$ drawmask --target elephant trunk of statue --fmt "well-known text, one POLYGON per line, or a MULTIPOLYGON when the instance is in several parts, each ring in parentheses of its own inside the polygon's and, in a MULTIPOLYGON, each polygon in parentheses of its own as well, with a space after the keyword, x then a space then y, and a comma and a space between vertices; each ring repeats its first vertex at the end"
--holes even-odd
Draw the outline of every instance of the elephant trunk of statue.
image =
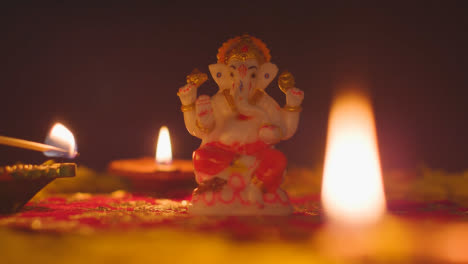
POLYGON ((258 116, 259 114, 264 115, 264 111, 251 106, 252 100, 256 93, 263 93, 263 91, 274 78, 279 70, 276 65, 268 62, 260 65, 259 66, 257 60, 249 60, 245 61, 234 61, 227 64, 219 63, 210 65, 209 68, 214 80, 218 85, 221 91, 229 90, 227 96, 231 96, 232 100, 236 107, 242 114, 258 116))

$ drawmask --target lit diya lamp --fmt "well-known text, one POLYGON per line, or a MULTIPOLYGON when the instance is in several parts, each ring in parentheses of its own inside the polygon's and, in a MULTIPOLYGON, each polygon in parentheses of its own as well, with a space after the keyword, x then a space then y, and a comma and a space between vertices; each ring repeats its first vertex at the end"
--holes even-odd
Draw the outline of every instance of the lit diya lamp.
POLYGON ((167 127, 163 126, 160 130, 157 142, 155 157, 144 157, 136 159, 117 160, 110 163, 108 169, 111 173, 119 176, 127 180, 129 184, 129 190, 135 193, 158 196, 173 197, 184 197, 190 195, 191 191, 196 185, 194 178, 192 161, 188 160, 173 160, 172 155, 172 149, 169 131, 167 127))
POLYGON ((386 208, 377 140, 374 117, 369 100, 365 95, 355 91, 348 91, 338 96, 333 103, 329 119, 328 134, 322 188, 322 203, 328 219, 335 225, 366 225, 374 223, 380 219, 386 208))
POLYGON ((357 91, 347 91, 339 94, 332 104, 329 117, 328 134, 321 195, 325 219, 325 225, 314 238, 315 243, 323 254, 340 262, 369 262, 378 261, 396 263, 417 261, 423 263, 447 262, 454 263, 468 263, 468 254, 465 248, 468 244, 468 222, 461 220, 448 220, 442 221, 436 217, 410 218, 394 215, 387 207, 383 184, 374 118, 370 100, 365 94, 357 91))
POLYGON ((345 91, 338 95, 332 104, 329 118, 328 131, 321 197, 326 220, 326 226, 319 237, 322 241, 318 244, 323 246, 325 252, 338 257, 360 257, 368 254, 368 239, 376 226, 380 224, 386 211, 386 207, 378 149, 374 118, 371 105, 367 96, 357 91, 345 91))
MULTIPOLYGON (((0 213, 12 213, 17 211, 39 191, 54 179, 64 177, 74 177, 76 173, 76 163, 56 163, 51 160, 39 165, 25 164, 17 164, 9 166, 0 167, 0 213)), ((43 152, 45 156, 71 159, 77 156, 78 152, 73 134, 64 126, 57 122, 50 131, 46 138, 45 144, 8 137, 0 136, 0 144, 43 152)))

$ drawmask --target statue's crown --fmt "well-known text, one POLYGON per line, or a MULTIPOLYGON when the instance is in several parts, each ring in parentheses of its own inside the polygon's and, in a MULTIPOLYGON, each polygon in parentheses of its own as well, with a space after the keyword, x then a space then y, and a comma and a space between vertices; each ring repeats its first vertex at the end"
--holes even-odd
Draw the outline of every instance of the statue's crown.
POLYGON ((270 61, 271 57, 270 52, 265 43, 259 39, 246 34, 228 40, 219 48, 217 56, 218 63, 222 63, 226 64, 232 59, 237 59, 243 61, 250 59, 257 59, 258 63, 262 64, 270 61))

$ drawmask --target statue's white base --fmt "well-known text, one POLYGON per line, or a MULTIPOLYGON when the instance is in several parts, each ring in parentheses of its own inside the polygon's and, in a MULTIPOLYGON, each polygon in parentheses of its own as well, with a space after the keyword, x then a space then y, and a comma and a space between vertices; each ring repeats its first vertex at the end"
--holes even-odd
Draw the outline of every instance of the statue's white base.
POLYGON ((294 212, 287 195, 283 190, 279 189, 274 193, 268 193, 264 194, 259 191, 257 187, 252 185, 239 192, 235 192, 228 186, 223 187, 222 191, 216 192, 208 191, 202 194, 194 194, 192 201, 188 208, 189 213, 195 215, 288 215, 294 212))

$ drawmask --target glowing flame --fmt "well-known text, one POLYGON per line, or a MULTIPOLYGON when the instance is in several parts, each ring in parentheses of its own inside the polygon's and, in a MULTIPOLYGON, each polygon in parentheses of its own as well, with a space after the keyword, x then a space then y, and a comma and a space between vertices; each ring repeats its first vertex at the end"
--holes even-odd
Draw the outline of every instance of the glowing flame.
POLYGON ((160 129, 159 133, 156 150, 156 162, 162 164, 168 164, 172 162, 172 151, 170 137, 168 127, 164 126, 160 129))
POLYGON ((347 93, 337 97, 332 106, 329 118, 328 133, 322 189, 322 202, 327 216, 333 221, 348 224, 364 224, 374 222, 380 218, 385 211, 385 201, 377 143, 374 118, 371 105, 367 97, 356 93, 347 93))
POLYGON ((52 128, 49 133, 45 140, 46 144, 65 150, 62 152, 52 150, 44 152, 45 155, 51 157, 61 157, 74 158, 77 154, 77 148, 74 137, 71 131, 66 128, 65 126, 60 123, 56 123, 52 128))

